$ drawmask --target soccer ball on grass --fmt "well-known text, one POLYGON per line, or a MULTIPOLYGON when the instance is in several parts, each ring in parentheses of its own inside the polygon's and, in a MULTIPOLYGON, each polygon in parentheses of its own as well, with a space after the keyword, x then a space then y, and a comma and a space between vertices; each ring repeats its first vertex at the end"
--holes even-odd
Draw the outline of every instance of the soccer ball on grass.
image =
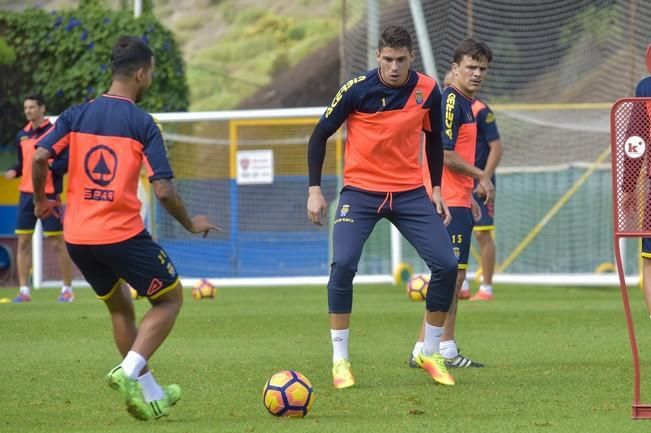
POLYGON ((198 283, 194 285, 191 292, 192 296, 195 300, 210 299, 215 299, 217 290, 215 286, 211 284, 207 279, 201 279, 198 283))
POLYGON ((274 374, 267 382, 263 389, 263 402, 270 414, 280 417, 288 417, 301 418, 307 415, 311 409, 314 401, 313 387, 308 379, 300 373, 292 370, 285 370, 274 374))

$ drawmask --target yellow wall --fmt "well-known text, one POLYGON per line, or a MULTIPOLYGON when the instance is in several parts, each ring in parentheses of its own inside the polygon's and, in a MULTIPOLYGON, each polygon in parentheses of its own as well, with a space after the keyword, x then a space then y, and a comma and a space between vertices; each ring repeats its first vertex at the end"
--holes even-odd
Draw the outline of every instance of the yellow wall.
POLYGON ((18 186, 20 181, 19 179, 7 180, 3 177, 0 177, 0 205, 15 205, 18 203, 19 195, 18 186))
MULTIPOLYGON (((0 173, 0 206, 14 205, 18 204, 19 197, 19 193, 18 186, 19 188, 20 179, 6 180, 0 173)), ((67 189, 67 175, 64 178, 63 192, 61 195, 61 201, 65 203, 65 192, 67 189)))

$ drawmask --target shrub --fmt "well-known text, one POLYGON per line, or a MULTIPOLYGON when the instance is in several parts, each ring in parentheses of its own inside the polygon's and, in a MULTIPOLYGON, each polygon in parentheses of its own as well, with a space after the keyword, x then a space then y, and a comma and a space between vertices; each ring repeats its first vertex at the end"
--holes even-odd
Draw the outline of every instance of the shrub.
POLYGON ((30 92, 39 92, 45 97, 49 114, 57 114, 72 105, 92 99, 108 89, 111 78, 109 61, 111 49, 118 37, 126 34, 138 36, 153 49, 156 60, 155 80, 141 104, 143 109, 153 112, 184 111, 188 109, 188 89, 182 57, 172 34, 148 11, 136 20, 129 9, 119 11, 107 9, 100 0, 83 0, 78 9, 48 13, 39 9, 28 9, 22 12, 0 12, 0 52, 7 53, 0 56, 10 61, 0 62, 0 94, 6 95, 0 105, 0 144, 11 143, 17 131, 25 122, 22 112, 23 97, 30 92), (18 53, 12 62, 11 52, 18 53))

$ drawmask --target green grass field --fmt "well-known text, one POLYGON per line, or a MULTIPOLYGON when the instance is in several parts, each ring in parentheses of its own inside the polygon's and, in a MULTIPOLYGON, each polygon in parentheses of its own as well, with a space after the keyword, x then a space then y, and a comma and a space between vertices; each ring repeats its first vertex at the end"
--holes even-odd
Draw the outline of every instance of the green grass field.
MULTIPOLYGON (((57 305, 55 290, 36 291, 32 304, 0 304, 0 364, 4 374, 0 383, 0 432, 177 432, 500 432, 648 432, 651 421, 631 421, 632 367, 621 301, 617 289, 551 287, 497 286, 497 300, 488 304, 462 302, 457 339, 464 353, 488 364, 487 368, 456 371, 457 387, 436 386, 423 370, 408 369, 406 361, 416 336, 424 304, 409 302, 401 289, 391 286, 358 286, 356 290, 351 336, 351 359, 358 384, 357 388, 335 391, 330 383, 330 349, 325 289, 319 287, 255 288, 219 289, 217 301, 195 301, 188 296, 174 332, 152 361, 156 376, 162 383, 177 382, 183 387, 184 396, 167 419, 145 423, 131 419, 117 394, 104 384, 104 374, 121 360, 112 342, 110 325, 105 308, 88 289, 78 289, 75 304, 57 305), (277 419, 268 414, 262 404, 261 390, 269 375, 281 369, 295 369, 306 375, 314 384, 316 399, 313 410, 306 419, 277 419)), ((638 289, 631 290, 643 360, 643 380, 651 365, 649 324, 638 289)), ((13 297, 15 289, 0 289, 0 297, 13 297)), ((139 312, 146 310, 146 301, 136 301, 139 312)))

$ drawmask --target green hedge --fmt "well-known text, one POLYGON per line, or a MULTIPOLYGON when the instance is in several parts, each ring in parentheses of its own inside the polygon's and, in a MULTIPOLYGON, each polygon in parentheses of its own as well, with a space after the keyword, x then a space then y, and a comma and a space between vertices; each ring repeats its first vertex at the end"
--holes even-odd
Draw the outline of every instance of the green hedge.
POLYGON ((78 9, 47 13, 39 9, 28 9, 22 12, 0 12, 0 100, 0 145, 10 143, 18 130, 26 122, 22 113, 23 96, 32 92, 41 93, 45 97, 49 114, 57 114, 72 105, 92 99, 108 89, 111 77, 109 64, 111 48, 119 36, 127 34, 141 37, 153 49, 156 59, 156 69, 154 82, 140 106, 151 112, 186 111, 189 105, 184 63, 180 52, 172 34, 150 13, 146 12, 138 19, 134 18, 130 9, 119 11, 108 9, 98 0, 83 0, 78 9))

